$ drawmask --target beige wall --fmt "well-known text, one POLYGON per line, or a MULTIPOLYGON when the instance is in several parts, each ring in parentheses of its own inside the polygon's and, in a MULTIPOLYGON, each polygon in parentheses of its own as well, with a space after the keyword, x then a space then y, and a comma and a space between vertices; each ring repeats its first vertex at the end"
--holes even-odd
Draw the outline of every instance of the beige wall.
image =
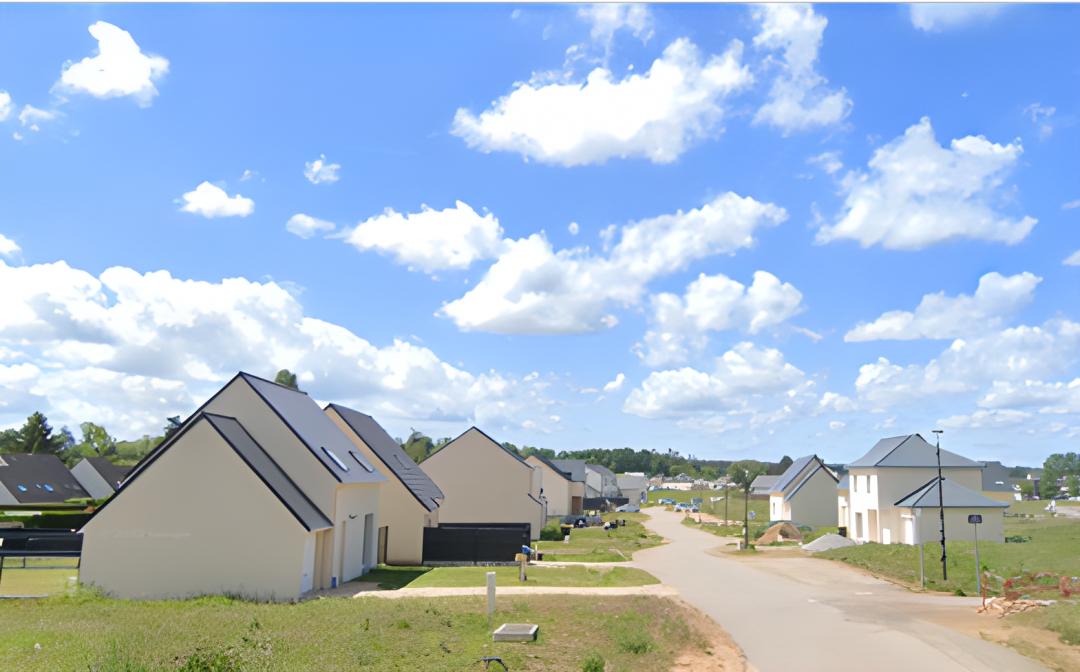
MULTIPOLYGON (((893 504, 937 476, 937 468, 889 468, 877 469, 851 468, 850 473, 850 534, 854 534, 856 513, 863 513, 863 534, 858 540, 886 543, 899 542, 903 537, 903 525, 900 512, 893 504), (874 519, 878 520, 876 527, 868 523, 874 519), (873 486, 867 493, 867 481, 873 486)), ((981 469, 969 468, 943 468, 942 476, 976 492, 981 492, 982 479, 981 469)))
POLYGON ((423 531, 424 526, 436 526, 438 521, 438 509, 431 513, 426 510, 400 480, 332 408, 327 408, 326 413, 354 444, 360 453, 381 473, 387 477, 387 481, 380 486, 378 500, 379 525, 388 527, 387 538, 386 563, 399 565, 418 565, 422 563, 423 531))
POLYGON ((256 599, 290 600, 299 597, 302 585, 311 578, 304 576, 306 546, 312 536, 207 422, 203 419, 190 429, 85 526, 80 575, 82 583, 98 586, 107 593, 121 598, 179 598, 207 594, 235 594, 256 599))
POLYGON ((439 519, 441 523, 479 523, 502 522, 530 523, 532 538, 537 539, 545 523, 543 506, 529 496, 533 485, 533 467, 515 458, 475 429, 470 430, 424 461, 421 466, 444 494, 445 498, 440 508, 439 519))
POLYGON ((830 527, 836 524, 837 506, 837 482, 826 473, 824 469, 818 469, 787 502, 789 519, 797 523, 814 527, 830 527))
MULTIPOLYGON (((945 529, 947 541, 974 541, 975 527, 966 521, 969 514, 981 514, 984 522, 978 526, 979 541, 1004 543, 1004 508, 957 509, 945 508, 945 529)), ((901 528, 902 532, 900 537, 893 541, 901 543, 940 543, 940 521, 938 509, 922 509, 921 516, 912 519, 918 521, 917 530, 920 536, 914 540, 909 538, 906 524, 901 528)), ((904 518, 912 514, 913 509, 900 509, 904 518)))
POLYGON ((337 492, 334 519, 334 558, 332 574, 339 584, 359 577, 376 565, 377 533, 379 525, 379 491, 383 483, 338 485, 337 492), (370 522, 365 518, 370 515, 370 522))
MULTIPOLYGON (((543 490, 548 502, 548 516, 560 516, 571 515, 571 482, 552 469, 545 463, 534 456, 530 456, 526 461, 542 474, 543 490)), ((580 484, 579 490, 584 493, 584 484, 580 484)))

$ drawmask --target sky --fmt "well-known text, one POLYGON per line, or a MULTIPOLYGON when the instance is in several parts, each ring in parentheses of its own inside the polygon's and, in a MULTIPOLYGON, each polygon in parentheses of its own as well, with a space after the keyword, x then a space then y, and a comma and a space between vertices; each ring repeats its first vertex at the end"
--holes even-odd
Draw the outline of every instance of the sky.
POLYGON ((712 458, 775 458, 815 453, 834 463, 856 459, 882 437, 944 428, 943 446, 971 457, 1032 465, 1080 443, 1080 179, 1078 6, 267 5, 5 5, 0 20, 0 427, 14 427, 38 409, 57 427, 96 421, 120 439, 158 433, 169 415, 187 415, 240 369, 268 377, 287 367, 316 400, 340 402, 372 414, 394 435, 455 436, 474 424, 503 441, 566 450, 631 446, 712 458))

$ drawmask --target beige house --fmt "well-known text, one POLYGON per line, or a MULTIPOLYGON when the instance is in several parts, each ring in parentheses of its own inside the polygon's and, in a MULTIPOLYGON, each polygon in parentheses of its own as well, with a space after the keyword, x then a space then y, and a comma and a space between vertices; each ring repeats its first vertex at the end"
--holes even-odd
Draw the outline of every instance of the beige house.
MULTIPOLYGON (((937 477, 936 449, 918 434, 882 439, 865 455, 848 466, 849 482, 848 524, 849 536, 858 541, 869 541, 883 543, 915 543, 915 511, 909 506, 900 507, 899 503, 937 477)), ((950 483, 976 495, 981 490, 983 464, 946 450, 941 450, 942 476, 950 483)), ((986 517, 1002 517, 1003 508, 996 506, 986 509, 986 517)), ((946 493, 946 507, 950 506, 949 497, 946 493)), ((970 503, 966 495, 963 502, 970 503)))
POLYGON ((817 455, 810 455, 795 460, 773 484, 770 491, 770 521, 787 521, 815 527, 833 526, 836 518, 837 492, 838 478, 823 462, 817 455))
POLYGON ((423 461, 421 466, 445 496, 439 511, 440 523, 529 523, 531 527, 531 539, 538 539, 540 531, 546 523, 546 507, 541 498, 542 472, 477 428, 472 427, 423 461))
POLYGON ((553 516, 578 515, 582 513, 585 487, 584 480, 574 481, 572 473, 562 470, 552 461, 538 454, 532 454, 525 461, 541 472, 541 480, 543 487, 543 493, 548 505, 547 514, 553 516))
POLYGON ((78 462, 71 470, 72 474, 87 493, 94 499, 103 499, 112 496, 131 468, 116 465, 104 457, 87 457, 78 462))
POLYGON ((376 564, 379 488, 386 480, 306 394, 241 372, 202 406, 180 429, 134 468, 116 493, 84 526, 80 580, 121 598, 178 598, 206 594, 234 594, 257 599, 292 600, 311 590, 332 587, 361 575, 376 564))
POLYGON ((901 511, 902 529, 901 543, 912 544, 932 542, 940 539, 941 511, 944 510, 946 537, 948 541, 974 541, 977 529, 969 520, 972 514, 980 515, 982 521, 978 526, 978 540, 1004 542, 1004 518, 1002 514, 1008 503, 991 499, 945 478, 940 480, 942 499, 940 500, 937 476, 896 503, 896 507, 901 511), (944 501, 945 507, 939 508, 939 501, 944 501))
POLYGON ((438 526, 440 501, 444 498, 441 490, 386 431, 370 416, 337 404, 330 404, 324 410, 327 415, 349 438, 359 452, 387 478, 387 483, 380 487, 379 501, 378 562, 394 565, 420 565, 423 560, 424 528, 438 526))

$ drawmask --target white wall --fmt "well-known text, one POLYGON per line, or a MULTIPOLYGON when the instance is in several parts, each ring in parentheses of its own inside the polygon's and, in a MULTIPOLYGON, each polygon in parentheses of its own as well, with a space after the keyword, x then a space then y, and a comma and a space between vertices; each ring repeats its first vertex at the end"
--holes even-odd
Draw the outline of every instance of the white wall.
POLYGON ((382 483, 338 485, 334 517, 334 558, 332 576, 337 578, 338 584, 352 580, 363 575, 376 564, 379 494, 382 483), (374 514, 373 538, 366 545, 368 551, 365 555, 365 517, 369 514, 374 514))
MULTIPOLYGON (((937 468, 884 468, 880 469, 850 468, 850 480, 850 515, 849 534, 855 535, 855 513, 863 512, 864 528, 860 541, 883 541, 886 536, 898 543, 903 537, 903 525, 899 510, 893 504, 937 476, 937 468), (868 524, 876 515, 877 526, 868 524), (868 484, 872 488, 867 492, 868 484)), ((976 492, 981 492, 981 469, 969 468, 943 468, 942 473, 944 477, 976 492)))

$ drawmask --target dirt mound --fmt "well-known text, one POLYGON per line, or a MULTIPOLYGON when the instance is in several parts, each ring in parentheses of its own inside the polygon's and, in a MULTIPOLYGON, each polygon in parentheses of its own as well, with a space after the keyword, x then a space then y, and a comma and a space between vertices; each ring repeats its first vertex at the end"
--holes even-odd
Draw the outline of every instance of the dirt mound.
POLYGON ((770 527, 754 542, 759 545, 766 545, 780 541, 802 541, 802 534, 792 523, 782 522, 770 527))
POLYGON ((802 546, 803 550, 814 553, 855 545, 854 541, 846 537, 841 536, 837 534, 829 533, 822 536, 802 546))

